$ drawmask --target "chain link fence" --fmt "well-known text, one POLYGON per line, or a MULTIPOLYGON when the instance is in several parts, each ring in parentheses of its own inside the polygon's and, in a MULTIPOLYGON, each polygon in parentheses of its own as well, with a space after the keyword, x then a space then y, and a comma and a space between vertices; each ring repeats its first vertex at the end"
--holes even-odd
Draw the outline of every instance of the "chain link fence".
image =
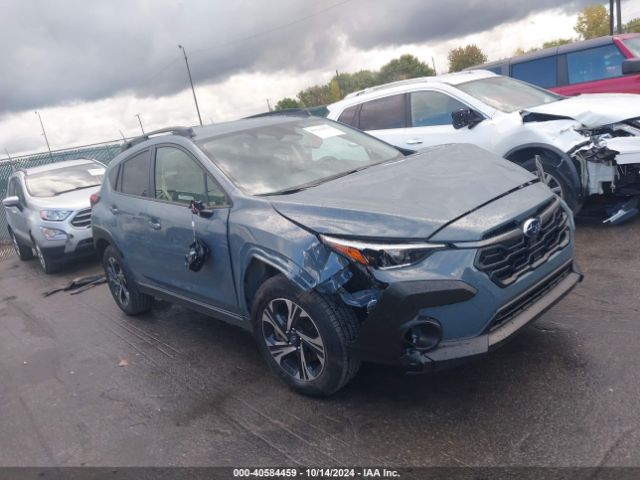
MULTIPOLYGON (((0 198, 5 198, 7 189, 8 180, 10 176, 15 170, 39 166, 60 161, 84 158, 93 159, 101 162, 107 165, 121 150, 121 143, 111 142, 96 144, 60 150, 10 158, 0 161, 0 198)), ((0 260, 10 257, 15 256, 9 235, 5 209, 3 207, 0 216, 0 260)))

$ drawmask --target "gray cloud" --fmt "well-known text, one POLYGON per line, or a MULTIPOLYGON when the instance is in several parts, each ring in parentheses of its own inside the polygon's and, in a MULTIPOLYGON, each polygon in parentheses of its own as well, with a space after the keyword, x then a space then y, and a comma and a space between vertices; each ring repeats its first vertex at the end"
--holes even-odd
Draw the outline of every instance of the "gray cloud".
MULTIPOLYGON (((141 0, 64 0, 53 2, 42 0, 0 0, 0 57, 3 61, 0 77, 0 114, 78 101, 97 100, 130 90, 138 96, 158 96, 178 92, 186 86, 186 74, 178 44, 186 45, 195 82, 215 82, 235 73, 250 71, 272 72, 288 68, 303 71, 325 66, 335 68, 331 61, 340 45, 337 39, 342 36, 353 46, 365 50, 381 47, 446 40, 483 31, 509 21, 519 20, 531 13, 557 7, 557 0, 402 0, 349 0, 332 8, 339 0, 304 2, 298 0, 248 1, 193 0, 181 2, 141 0), (307 16, 303 21, 291 22, 307 16)), ((561 4, 566 11, 575 11, 592 0, 575 0, 561 4)))

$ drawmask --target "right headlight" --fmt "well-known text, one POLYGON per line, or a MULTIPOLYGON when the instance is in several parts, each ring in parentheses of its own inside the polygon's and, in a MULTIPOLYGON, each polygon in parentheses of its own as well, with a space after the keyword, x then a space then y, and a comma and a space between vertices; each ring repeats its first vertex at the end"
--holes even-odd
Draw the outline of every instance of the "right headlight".
POLYGON ((422 261, 435 251, 446 248, 445 244, 425 243, 384 243, 345 239, 320 234, 321 241, 335 251, 360 264, 381 270, 402 267, 412 265, 422 261))

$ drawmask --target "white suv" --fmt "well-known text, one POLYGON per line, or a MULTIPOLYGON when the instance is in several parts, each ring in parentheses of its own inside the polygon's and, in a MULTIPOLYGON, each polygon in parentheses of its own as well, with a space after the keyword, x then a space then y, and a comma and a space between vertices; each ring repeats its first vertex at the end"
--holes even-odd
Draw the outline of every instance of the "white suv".
POLYGON ((615 193, 630 199, 609 220, 614 221, 633 209, 640 191, 640 95, 612 94, 583 95, 568 98, 514 79, 481 70, 432 77, 426 77, 387 84, 350 94, 343 100, 328 106, 328 118, 356 127, 399 147, 414 150, 447 143, 472 143, 491 151, 532 171, 536 170, 536 157, 540 158, 545 174, 545 180, 556 193, 560 194, 575 212, 590 194, 615 193))
POLYGON ((33 257, 34 250, 45 273, 52 273, 60 268, 63 259, 70 257, 93 253, 90 195, 99 191, 105 172, 105 164, 87 158, 54 163, 38 167, 18 170, 10 176, 7 189, 7 195, 2 202, 5 209, 9 231, 16 252, 21 260, 27 260, 33 257))

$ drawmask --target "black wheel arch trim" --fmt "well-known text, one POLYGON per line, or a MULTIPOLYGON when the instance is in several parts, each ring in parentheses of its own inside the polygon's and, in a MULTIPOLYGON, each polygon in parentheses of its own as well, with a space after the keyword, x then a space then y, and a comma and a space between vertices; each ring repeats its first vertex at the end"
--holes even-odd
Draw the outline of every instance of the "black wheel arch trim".
POLYGON ((582 184, 578 170, 574 162, 567 153, 552 145, 541 143, 526 143, 518 146, 508 151, 504 156, 505 159, 512 161, 509 157, 523 150, 532 149, 546 150, 561 159, 560 163, 556 167, 565 174, 566 178, 570 183, 577 197, 582 198, 585 196, 585 192, 583 191, 582 184))

